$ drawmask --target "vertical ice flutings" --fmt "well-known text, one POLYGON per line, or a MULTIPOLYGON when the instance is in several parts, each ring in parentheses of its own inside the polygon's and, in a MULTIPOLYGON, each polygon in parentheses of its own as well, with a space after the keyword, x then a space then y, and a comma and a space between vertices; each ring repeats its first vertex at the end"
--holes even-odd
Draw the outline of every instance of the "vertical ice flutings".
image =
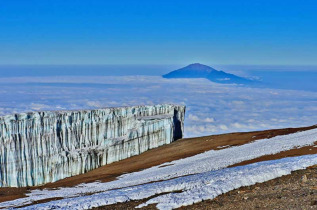
POLYGON ((34 186, 56 181, 71 176, 81 174, 104 165, 142 153, 152 148, 167 144, 182 137, 183 133, 183 126, 185 111, 185 106, 167 105, 156 105, 154 106, 141 106, 99 109, 95 110, 71 111, 47 111, 10 115, 0 117, 0 187, 10 186, 11 187, 34 186))

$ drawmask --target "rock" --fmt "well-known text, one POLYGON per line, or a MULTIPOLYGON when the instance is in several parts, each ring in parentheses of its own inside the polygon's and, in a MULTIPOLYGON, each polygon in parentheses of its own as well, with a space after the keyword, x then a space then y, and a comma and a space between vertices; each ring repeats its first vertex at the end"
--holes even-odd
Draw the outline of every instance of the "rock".
POLYGON ((302 184, 303 183, 306 183, 308 180, 306 174, 304 174, 301 179, 302 184))
POLYGON ((34 186, 56 181, 64 178, 84 173, 104 165, 130 157, 144 152, 150 149, 169 143, 182 137, 183 133, 183 124, 185 112, 185 106, 165 105, 158 105, 154 106, 141 106, 75 111, 52 111, 34 112, 4 116, 0 117, 0 187, 11 187, 34 186))

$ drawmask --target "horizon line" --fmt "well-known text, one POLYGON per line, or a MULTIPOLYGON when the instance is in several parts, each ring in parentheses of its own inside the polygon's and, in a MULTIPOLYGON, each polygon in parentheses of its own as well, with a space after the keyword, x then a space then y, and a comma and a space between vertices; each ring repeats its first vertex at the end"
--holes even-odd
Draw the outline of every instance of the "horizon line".
POLYGON ((0 64, 0 66, 168 66, 175 65, 173 66, 180 65, 188 65, 197 63, 210 66, 266 66, 275 67, 279 66, 281 67, 285 66, 286 67, 292 66, 296 67, 295 66, 301 67, 299 66, 310 67, 317 67, 317 64, 210 64, 199 62, 190 62, 186 64, 139 64, 74 64, 70 63, 64 64, 0 64))

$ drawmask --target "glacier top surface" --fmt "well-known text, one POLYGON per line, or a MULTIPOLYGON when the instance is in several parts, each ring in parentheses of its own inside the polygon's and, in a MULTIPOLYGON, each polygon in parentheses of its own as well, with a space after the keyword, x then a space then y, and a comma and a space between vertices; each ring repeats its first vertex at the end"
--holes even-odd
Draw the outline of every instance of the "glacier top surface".
POLYGON ((108 111, 124 109, 129 109, 147 107, 147 108, 154 107, 158 107, 160 106, 165 107, 169 106, 174 107, 180 107, 185 108, 185 105, 169 104, 157 104, 155 105, 146 105, 128 106, 108 107, 101 108, 95 109, 85 109, 79 110, 81 109, 67 110, 43 110, 27 112, 18 113, 14 113, 0 116, 0 120, 7 118, 15 117, 22 118, 26 117, 30 115, 34 115, 43 113, 52 114, 59 114, 75 112, 83 112, 96 111, 100 111, 105 110, 103 111, 110 110, 108 111))

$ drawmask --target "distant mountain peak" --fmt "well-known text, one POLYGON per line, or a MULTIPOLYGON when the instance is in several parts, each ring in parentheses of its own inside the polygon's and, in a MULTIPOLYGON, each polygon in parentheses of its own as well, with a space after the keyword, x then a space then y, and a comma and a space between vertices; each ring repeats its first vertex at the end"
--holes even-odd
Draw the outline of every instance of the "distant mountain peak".
POLYGON ((208 66, 203 64, 197 63, 192 63, 194 64, 189 64, 187 67, 201 68, 212 68, 208 66))
POLYGON ((179 69, 171 72, 167 74, 163 75, 163 78, 205 78, 213 82, 219 83, 234 84, 248 84, 253 83, 253 81, 246 78, 240 77, 233 74, 227 73, 223 71, 219 71, 209 66, 202 64, 198 63, 194 63, 179 69))
POLYGON ((193 63, 191 64, 190 64, 186 67, 199 67, 197 68, 201 67, 206 68, 211 68, 211 67, 204 64, 198 63, 193 63))
POLYGON ((181 69, 185 70, 183 69, 188 69, 198 71, 207 71, 209 72, 214 70, 216 70, 211 67, 203 64, 198 63, 195 63, 191 64, 181 69))

